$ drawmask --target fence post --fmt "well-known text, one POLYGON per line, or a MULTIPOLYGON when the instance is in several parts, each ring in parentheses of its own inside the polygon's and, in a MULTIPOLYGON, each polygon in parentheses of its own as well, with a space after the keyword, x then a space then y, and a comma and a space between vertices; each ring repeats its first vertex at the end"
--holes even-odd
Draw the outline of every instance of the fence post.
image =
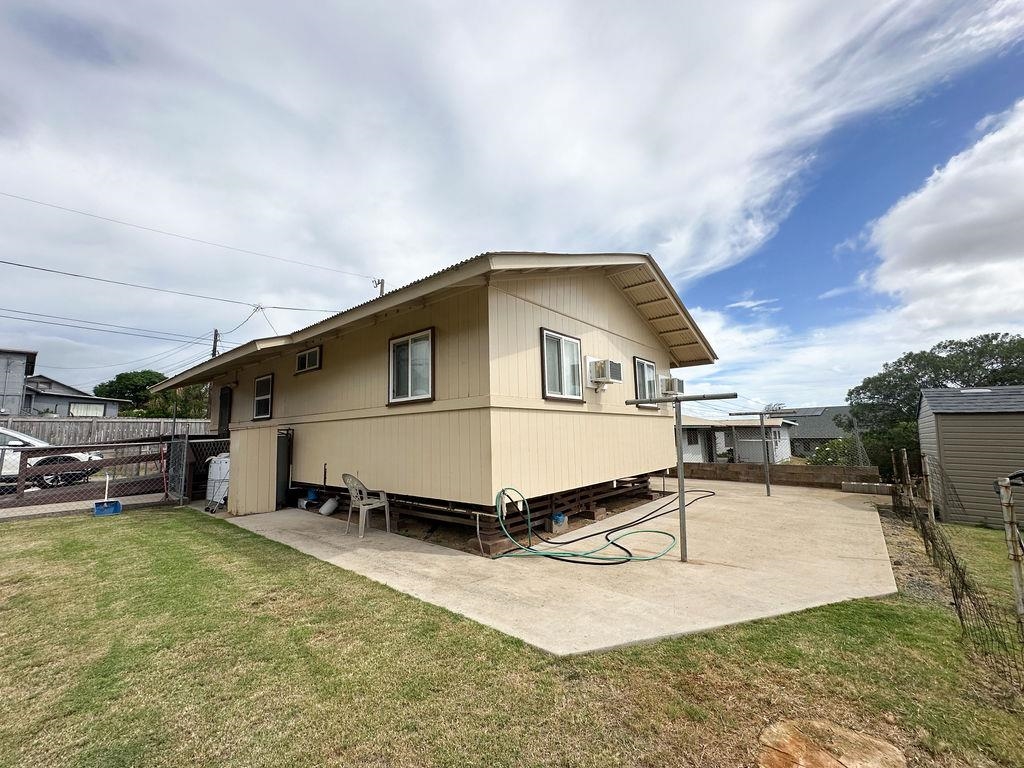
POLYGON ((1009 478, 1002 478, 997 481, 1004 523, 1004 527, 1014 586, 1018 634, 1024 641, 1024 545, 1014 512, 1013 494, 1009 478))
POLYGON ((182 450, 180 472, 181 472, 179 502, 179 507, 183 507, 187 504, 185 495, 187 486, 188 458, 188 433, 185 432, 182 439, 182 450))
POLYGON ((906 489, 908 504, 912 504, 912 500, 914 496, 907 453, 906 449, 904 447, 901 451, 901 456, 903 471, 903 479, 906 486, 906 489))
POLYGON ((922 454, 923 488, 924 497, 930 522, 934 524, 936 522, 934 501, 931 484, 929 465, 929 459, 927 455, 922 454))

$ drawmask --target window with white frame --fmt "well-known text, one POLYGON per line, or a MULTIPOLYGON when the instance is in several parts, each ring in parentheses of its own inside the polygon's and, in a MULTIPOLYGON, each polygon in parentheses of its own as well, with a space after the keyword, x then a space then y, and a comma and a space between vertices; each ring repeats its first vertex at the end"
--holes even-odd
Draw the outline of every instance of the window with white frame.
POLYGON ((700 440, 698 430, 694 430, 686 430, 687 434, 687 445, 692 446, 700 446, 700 440))
MULTIPOLYGON (((658 381, 655 362, 634 356, 635 392, 636 399, 644 399, 655 398, 659 396, 658 387, 658 381)), ((637 407, 657 408, 657 404, 642 404, 637 407)))
POLYGON ((296 373, 301 373, 309 371, 317 370, 321 368, 321 360, 322 346, 317 346, 298 353, 296 357, 296 373))
POLYGON ((433 341, 433 328, 390 340, 389 393, 389 402, 396 403, 432 399, 433 395, 432 345, 433 341))
POLYGON ((542 329, 542 362, 543 394, 545 398, 583 400, 581 372, 582 368, 580 339, 546 329, 542 329))
POLYGON ((273 382, 273 374, 268 374, 256 378, 254 383, 253 416, 253 420, 267 419, 271 418, 272 412, 273 382))
POLYGON ((69 404, 69 416, 74 417, 103 417, 105 414, 105 405, 102 403, 91 403, 73 402, 69 404))

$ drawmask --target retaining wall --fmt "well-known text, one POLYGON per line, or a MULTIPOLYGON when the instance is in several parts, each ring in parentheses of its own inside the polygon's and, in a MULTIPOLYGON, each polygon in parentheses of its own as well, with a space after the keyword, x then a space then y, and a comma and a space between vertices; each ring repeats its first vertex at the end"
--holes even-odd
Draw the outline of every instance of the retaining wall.
MULTIPOLYGON (((865 466, 830 466, 781 464, 770 466, 770 479, 773 484, 842 489, 842 483, 879 483, 880 479, 878 468, 865 466)), ((762 464, 742 463, 705 463, 687 462, 684 468, 687 478, 760 483, 764 483, 764 473, 762 464)))

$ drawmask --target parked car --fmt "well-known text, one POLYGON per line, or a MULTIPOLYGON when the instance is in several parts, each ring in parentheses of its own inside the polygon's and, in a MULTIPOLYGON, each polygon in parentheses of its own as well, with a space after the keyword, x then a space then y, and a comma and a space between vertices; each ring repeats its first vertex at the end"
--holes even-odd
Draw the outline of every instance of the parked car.
MULTIPOLYGON (((2 470, 0 470, 0 483, 16 483, 18 478, 21 456, 21 449, 55 447, 48 443, 29 435, 5 428, 0 428, 0 453, 2 453, 2 470)), ((34 479, 33 483, 41 487, 54 487, 82 482, 98 471, 99 467, 86 466, 81 470, 76 469, 72 471, 62 470, 59 474, 45 475, 34 479)), ((94 452, 70 452, 61 454, 33 457, 28 460, 28 466, 35 467, 50 464, 67 464, 73 462, 85 463, 102 459, 102 454, 94 452)))

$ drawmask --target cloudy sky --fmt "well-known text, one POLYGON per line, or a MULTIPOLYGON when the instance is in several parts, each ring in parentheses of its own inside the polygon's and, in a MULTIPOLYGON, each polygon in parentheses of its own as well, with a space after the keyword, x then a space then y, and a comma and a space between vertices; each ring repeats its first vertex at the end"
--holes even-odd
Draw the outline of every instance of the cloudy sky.
MULTIPOLYGON (((124 288, 0 264, 0 346, 40 350, 40 371, 87 388, 121 370, 150 366, 171 374, 204 356, 212 328, 232 329, 251 314, 245 303, 338 310, 369 298, 377 275, 391 288, 484 250, 645 251, 657 257, 720 354, 719 365, 685 371, 691 390, 736 389, 748 397, 797 405, 841 403, 847 389, 900 353, 983 331, 1024 331, 1019 285, 1024 251, 1024 2, 919 2, 409 3, 398 6, 335 2, 305 12, 268 2, 88 3, 5 0, 0 6, 0 260, 233 299, 238 305, 124 288), (232 251, 83 216, 22 198, 234 246, 232 251), (135 336, 99 332, 96 323, 135 327, 135 336), (242 251, 327 267, 303 266, 242 251)), ((226 346, 308 324, 324 315, 275 309, 250 318, 227 337, 226 346)))

